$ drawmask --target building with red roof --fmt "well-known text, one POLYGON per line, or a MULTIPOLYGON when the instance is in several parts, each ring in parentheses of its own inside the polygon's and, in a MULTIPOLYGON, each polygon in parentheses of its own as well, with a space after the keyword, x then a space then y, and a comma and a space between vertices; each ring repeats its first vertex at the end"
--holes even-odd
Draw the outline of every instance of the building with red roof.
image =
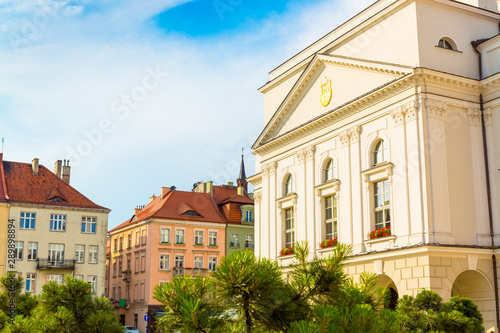
POLYGON ((228 185, 214 186, 212 182, 197 183, 191 192, 180 191, 173 187, 162 187, 160 195, 151 197, 147 205, 137 207, 131 218, 109 231, 111 243, 108 290, 108 296, 115 305, 124 325, 136 326, 141 332, 146 332, 146 326, 154 330, 154 314, 162 310, 161 304, 152 297, 156 285, 170 281, 174 276, 183 274, 198 275, 208 274, 216 268, 221 259, 230 251, 240 248, 253 249, 253 200, 247 192, 246 179, 239 179, 239 186, 228 185), (240 232, 243 239, 248 240, 248 244, 233 242, 228 236, 227 229, 233 234, 240 232), (144 321, 145 315, 149 315, 149 322, 144 321))
POLYGON ((54 172, 39 164, 37 157, 30 163, 3 161, 3 154, 0 154, 0 223, 3 231, 0 235, 0 241, 7 243, 7 227, 9 234, 14 234, 12 251, 6 256, 0 251, 1 260, 0 273, 4 274, 5 270, 14 271, 26 280, 25 288, 27 292, 40 293, 44 283, 51 281, 62 283, 67 276, 73 276, 88 281, 92 286, 92 292, 100 296, 105 294, 105 275, 106 237, 109 209, 96 204, 79 192, 69 184, 71 168, 68 161, 56 161, 54 172))

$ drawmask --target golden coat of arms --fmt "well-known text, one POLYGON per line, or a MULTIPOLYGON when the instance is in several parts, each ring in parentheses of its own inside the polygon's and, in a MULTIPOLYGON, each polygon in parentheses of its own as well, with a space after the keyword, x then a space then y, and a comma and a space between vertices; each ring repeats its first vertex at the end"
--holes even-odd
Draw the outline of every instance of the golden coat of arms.
POLYGON ((321 83, 321 93, 320 98, 321 104, 325 107, 326 107, 330 104, 332 97, 331 78, 325 77, 326 81, 321 83))

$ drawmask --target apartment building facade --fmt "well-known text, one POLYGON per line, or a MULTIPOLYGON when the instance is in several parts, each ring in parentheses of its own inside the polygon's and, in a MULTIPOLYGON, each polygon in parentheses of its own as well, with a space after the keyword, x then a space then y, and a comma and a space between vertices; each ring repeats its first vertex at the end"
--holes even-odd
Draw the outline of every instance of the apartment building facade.
POLYGON ((69 162, 56 161, 54 173, 39 163, 38 159, 34 159, 31 164, 25 163, 4 161, 0 154, 1 175, 0 179, 4 188, 0 201, 0 206, 7 207, 9 213, 1 212, 2 224, 14 226, 8 232, 15 235, 13 258, 7 256, 2 263, 7 266, 6 271, 13 271, 25 279, 25 291, 40 294, 44 284, 54 280, 61 284, 68 275, 90 282, 93 295, 105 296, 105 265, 107 222, 110 210, 94 203, 69 185, 70 169, 69 162))
POLYGON ((500 242, 500 60, 499 15, 496 1, 380 0, 270 72, 270 79, 260 90, 264 95, 265 127, 253 146, 257 173, 248 180, 255 185, 255 211, 256 255, 278 260, 285 268, 294 260, 282 250, 293 247, 295 242, 307 240, 311 246, 311 257, 328 255, 335 240, 353 245, 353 254, 345 269, 355 279, 364 271, 376 273, 380 286, 389 287, 396 296, 416 295, 421 288, 434 290, 446 300, 455 295, 472 298, 482 312, 486 330, 495 332, 498 325, 498 267, 496 263, 500 242))

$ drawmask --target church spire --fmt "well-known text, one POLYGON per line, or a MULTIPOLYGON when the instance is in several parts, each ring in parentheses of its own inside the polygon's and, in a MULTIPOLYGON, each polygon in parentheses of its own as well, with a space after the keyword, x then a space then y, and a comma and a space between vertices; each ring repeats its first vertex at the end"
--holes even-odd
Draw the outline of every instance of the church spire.
POLYGON ((246 179, 246 175, 244 163, 243 147, 242 149, 242 156, 239 176, 237 180, 238 190, 238 194, 243 196, 246 192, 247 194, 248 187, 248 183, 246 179))

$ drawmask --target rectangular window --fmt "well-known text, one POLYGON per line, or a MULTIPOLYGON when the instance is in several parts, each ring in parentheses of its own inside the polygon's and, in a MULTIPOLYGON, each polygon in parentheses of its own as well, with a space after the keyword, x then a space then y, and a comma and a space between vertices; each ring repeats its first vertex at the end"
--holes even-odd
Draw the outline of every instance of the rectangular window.
POLYGON ((117 258, 113 259, 113 277, 116 277, 117 275, 117 259, 115 259, 117 258))
POLYGON ((203 245, 203 231, 198 230, 196 231, 195 232, 195 245, 203 245))
POLYGON ((97 264, 98 262, 98 246, 93 245, 89 245, 89 263, 92 264, 97 264))
POLYGON ((118 276, 122 276, 123 266, 123 258, 121 255, 118 259, 118 276))
POLYGON ((82 275, 74 275, 74 278, 80 280, 84 280, 84 276, 82 275))
POLYGON ((20 229, 35 229, 35 225, 36 213, 31 213, 21 212, 20 223, 20 229))
POLYGON ((294 209, 292 208, 287 208, 289 209, 285 209, 285 248, 290 248, 294 246, 295 239, 294 224, 294 209))
POLYGON ((91 233, 95 234, 96 232, 96 217, 82 217, 81 232, 84 233, 91 233))
MULTIPOLYGON (((134 300, 136 300, 137 301, 139 297, 138 281, 137 283, 137 280, 134 284, 134 300)), ((137 316, 137 315, 138 314, 134 315, 137 316)), ((137 327, 137 325, 134 326, 137 327)))
POLYGON ((121 236, 120 239, 120 246, 119 250, 123 250, 123 236, 121 236))
POLYGON ((114 286, 113 285, 112 290, 111 299, 114 300, 116 296, 116 287, 114 286))
POLYGON ((184 256, 175 256, 175 260, 174 267, 175 265, 174 275, 180 275, 184 274, 184 256))
POLYGON ((140 231, 137 231, 136 234, 135 241, 135 245, 136 247, 140 246, 140 231))
POLYGON ((38 243, 36 242, 28 242, 28 253, 27 260, 35 260, 37 259, 38 243))
POLYGON ((180 229, 176 229, 176 244, 184 244, 185 240, 184 237, 185 234, 185 230, 180 229))
POLYGON ((147 252, 143 251, 141 253, 141 272, 147 271, 146 270, 146 253, 147 252))
POLYGON ((376 230, 388 227, 390 227, 391 220, 390 207, 390 197, 388 179, 374 183, 374 198, 375 228, 376 230))
POLYGON ((337 211, 337 199, 336 195, 333 195, 325 197, 325 238, 326 240, 338 238, 338 234, 337 211))
POLYGON ((237 234, 232 234, 231 237, 230 243, 230 247, 235 247, 239 248, 240 247, 239 244, 239 235, 237 234))
POLYGON ((127 270, 131 271, 131 258, 130 254, 127 254, 127 270))
POLYGON ((16 241, 15 244, 15 249, 14 247, 15 255, 15 260, 23 260, 23 254, 24 242, 20 242, 16 241))
POLYGON ((46 282, 48 283, 52 281, 54 281, 58 284, 63 284, 64 275, 54 274, 47 274, 46 277, 46 282))
POLYGON ((118 250, 118 238, 116 238, 118 237, 114 238, 114 252, 117 252, 118 250))
POLYGON ((134 264, 135 267, 134 268, 135 273, 138 273, 139 271, 139 253, 135 253, 134 264))
POLYGON ((132 246, 132 234, 128 234, 128 248, 131 248, 132 246))
POLYGON ((34 293, 35 292, 36 280, 36 273, 27 273, 26 276, 26 284, 25 282, 26 288, 26 292, 30 292, 34 293))
POLYGON ((163 243, 169 243, 170 241, 170 229, 166 228, 161 228, 160 231, 160 241, 163 243))
POLYGON ((49 262, 53 263, 54 264, 60 263, 64 261, 64 244, 50 244, 49 242, 49 262))
POLYGON ((253 222, 252 215, 252 211, 246 211, 245 216, 245 221, 248 222, 253 222))
POLYGON ((169 255, 160 255, 160 264, 159 269, 162 270, 169 270, 169 255))
POLYGON ((245 244, 245 248, 254 248, 253 237, 253 235, 246 235, 245 244))
POLYGON ((210 259, 209 257, 208 264, 208 268, 210 271, 214 271, 216 270, 217 262, 217 258, 213 257, 211 257, 210 259))
POLYGON ((209 233, 209 246, 217 246, 217 232, 211 231, 209 233))
POLYGON ((66 231, 66 215, 52 214, 50 216, 50 230, 53 231, 66 231))
POLYGON ((194 268, 198 268, 199 269, 203 268, 203 257, 201 256, 198 256, 194 257, 194 268))
POLYGON ((88 276, 88 283, 90 284, 91 288, 91 292, 92 294, 96 294, 97 290, 97 276, 88 276))
POLYGON ((84 263, 85 249, 85 245, 75 245, 75 259, 76 263, 84 263))
POLYGON ((140 299, 143 300, 145 299, 145 282, 146 281, 142 280, 140 282, 140 299))
POLYGON ((144 245, 146 244, 146 230, 144 230, 146 229, 142 230, 142 237, 141 244, 144 245))

